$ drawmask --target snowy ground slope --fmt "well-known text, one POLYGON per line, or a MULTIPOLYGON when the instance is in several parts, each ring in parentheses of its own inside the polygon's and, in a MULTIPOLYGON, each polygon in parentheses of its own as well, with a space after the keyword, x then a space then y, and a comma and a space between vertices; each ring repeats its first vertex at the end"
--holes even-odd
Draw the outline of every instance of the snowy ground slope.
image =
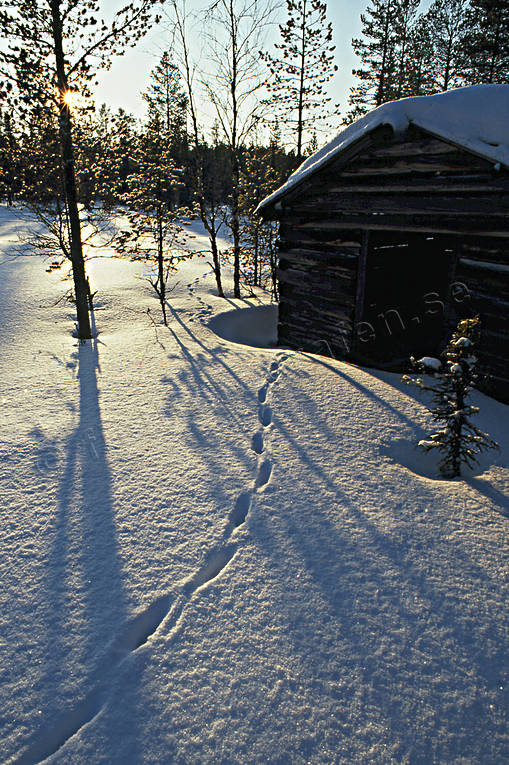
MULTIPOLYGON (((97 763, 503 763, 508 761, 508 571, 509 477, 508 408, 481 396, 482 423, 504 447, 463 483, 433 480, 433 468, 412 450, 428 420, 415 392, 392 375, 362 370, 327 359, 274 348, 248 347, 249 325, 237 307, 249 308, 255 345, 261 346, 256 298, 226 303, 215 297, 210 269, 202 258, 185 265, 171 294, 169 328, 161 327, 159 308, 143 278, 143 265, 116 260, 94 260, 88 266, 96 290, 98 342, 78 346, 70 335, 72 310, 55 302, 67 287, 60 272, 47 275, 39 259, 10 259, 11 218, 3 211, 0 220, 0 400, 2 407, 0 462, 3 514, 0 535, 0 758, 1 762, 97 763)), ((269 330, 266 308, 261 323, 269 330)))

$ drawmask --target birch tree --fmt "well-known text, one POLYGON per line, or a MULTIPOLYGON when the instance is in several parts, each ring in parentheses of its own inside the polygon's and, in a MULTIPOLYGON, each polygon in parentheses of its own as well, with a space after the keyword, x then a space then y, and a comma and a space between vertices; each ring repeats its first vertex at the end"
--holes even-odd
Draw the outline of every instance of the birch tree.
POLYGON ((266 29, 272 18, 273 6, 269 3, 258 0, 216 0, 208 9, 207 16, 211 30, 208 36, 208 55, 212 70, 202 81, 209 99, 214 109, 230 154, 232 173, 229 224, 231 229, 234 276, 234 297, 240 298, 240 279, 241 241, 239 200, 241 192, 241 149, 261 118, 260 106, 256 96, 263 84, 263 75, 261 71, 259 52, 263 46, 266 29))

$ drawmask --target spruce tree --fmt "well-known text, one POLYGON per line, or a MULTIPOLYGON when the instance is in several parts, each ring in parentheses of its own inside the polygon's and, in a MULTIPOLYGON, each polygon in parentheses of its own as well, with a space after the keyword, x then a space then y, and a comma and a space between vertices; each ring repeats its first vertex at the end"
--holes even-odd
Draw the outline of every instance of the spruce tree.
POLYGON ((0 199, 5 197, 9 206, 13 205, 16 192, 19 188, 19 143, 13 127, 11 116, 7 111, 4 113, 0 111, 0 199))
POLYGON ((433 420, 439 425, 439 430, 419 442, 419 446, 426 451, 437 449, 442 455, 439 464, 440 471, 446 478, 460 477, 463 464, 470 468, 477 462, 477 454, 487 450, 497 448, 497 444, 489 436, 472 423, 470 418, 479 412, 479 408, 468 403, 468 398, 479 377, 475 350, 480 338, 480 321, 477 317, 473 319, 466 319, 459 322, 443 355, 443 361, 426 357, 419 360, 411 359, 415 370, 430 375, 434 379, 430 382, 422 378, 413 379, 405 375, 404 380, 416 384, 419 388, 432 394, 433 405, 429 410, 433 416, 433 420))
POLYGON ((327 5, 319 0, 286 0, 287 12, 287 21, 279 26, 281 41, 275 44, 277 56, 265 52, 261 54, 271 73, 267 86, 272 96, 265 102, 280 119, 280 123, 286 130, 290 128, 296 150, 296 158, 299 163, 303 158, 306 132, 314 128, 317 122, 328 116, 331 98, 326 96, 326 86, 338 68, 333 62, 335 47, 332 43, 332 24, 326 19, 327 5))
POLYGON ((405 77, 405 96, 419 96, 431 94, 437 91, 435 83, 435 63, 433 51, 433 44, 427 16, 422 13, 412 27, 408 46, 405 77))

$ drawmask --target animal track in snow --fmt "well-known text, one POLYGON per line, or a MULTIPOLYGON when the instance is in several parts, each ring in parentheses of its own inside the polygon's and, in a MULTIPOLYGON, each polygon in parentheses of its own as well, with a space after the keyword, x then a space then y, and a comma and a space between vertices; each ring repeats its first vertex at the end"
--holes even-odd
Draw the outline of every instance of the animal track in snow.
POLYGON ((259 469, 255 485, 259 489, 265 486, 268 482, 270 478, 272 471, 272 463, 270 459, 265 459, 260 466, 259 469))
POLYGON ((252 491, 245 491, 240 494, 233 509, 230 514, 228 526, 226 527, 225 535, 226 539, 233 531, 244 523, 251 506, 252 498, 252 491))
MULTIPOLYGON (((175 602, 172 608, 173 596, 168 593, 157 598, 148 607, 129 622, 124 631, 112 643, 96 672, 100 679, 92 691, 72 709, 61 716, 58 722, 40 733, 32 744, 14 761, 15 765, 37 765, 56 752, 99 714, 108 699, 108 672, 117 669, 128 655, 145 645, 167 618, 174 627, 177 623, 192 595, 198 590, 218 577, 235 555, 237 548, 233 543, 225 546, 221 546, 209 553, 202 565, 183 587, 181 595, 175 597, 175 602)), ((237 514, 232 510, 231 523, 232 529, 244 522, 250 503, 240 502, 240 496, 236 506, 237 514)))
MULTIPOLYGON (((262 491, 270 479, 273 467, 272 461, 266 457, 259 465, 253 489, 240 494, 230 514, 223 538, 223 543, 212 550, 198 569, 181 588, 180 593, 166 593, 158 597, 128 623, 122 633, 112 642, 96 672, 99 679, 91 692, 72 709, 62 715, 56 723, 41 732, 36 738, 14 761, 18 765, 37 765, 56 752, 99 714, 108 700, 109 692, 108 683, 111 679, 110 673, 116 670, 128 656, 145 645, 165 620, 172 629, 168 632, 170 639, 190 599, 198 590, 216 579, 224 570, 235 556, 237 545, 233 543, 226 543, 233 532, 245 522, 253 502, 253 492, 262 491)), ((266 381, 257 394, 259 405, 258 417, 264 429, 272 424, 272 409, 266 403, 270 387, 279 376, 281 364, 286 360, 287 355, 281 355, 271 365, 266 381)), ((263 453, 265 446, 262 432, 258 431, 253 435, 251 445, 257 456, 263 453)), ((189 293, 193 294, 193 287, 188 284, 189 293)), ((206 303, 196 296, 204 308, 206 303)))
POLYGON ((253 435, 252 442, 252 448, 255 453, 259 455, 263 452, 264 448, 263 436, 261 432, 258 432, 253 435))
POLYGON ((264 405, 260 407, 259 416, 260 421, 263 426, 267 427, 271 424, 272 420, 272 410, 270 406, 264 405))
POLYGON ((259 389, 258 394, 258 399, 259 403, 265 403, 266 398, 268 389, 268 383, 266 383, 259 389))
POLYGON ((199 588, 213 581, 224 569, 232 559, 234 557, 237 547, 231 544, 217 550, 208 556, 206 560, 197 573, 193 576, 185 590, 191 595, 199 588))

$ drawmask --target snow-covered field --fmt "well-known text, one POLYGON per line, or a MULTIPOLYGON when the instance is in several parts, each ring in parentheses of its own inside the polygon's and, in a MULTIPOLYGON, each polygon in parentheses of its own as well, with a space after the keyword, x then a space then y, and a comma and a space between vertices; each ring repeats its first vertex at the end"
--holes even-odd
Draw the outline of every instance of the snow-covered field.
POLYGON ((12 215, 0 210, 0 364, 2 521, 0 535, 0 760, 11 763, 282 763, 508 763, 509 471, 508 407, 479 395, 480 423, 503 447, 464 481, 436 481, 434 469, 412 446, 426 433, 427 414, 416 392, 393 375, 360 369, 332 360, 272 347, 275 311, 255 298, 226 302, 215 297, 212 272, 203 258, 186 263, 176 278, 166 329, 141 264, 111 259, 92 260, 88 268, 96 299, 97 341, 80 345, 72 338, 72 307, 57 301, 69 285, 37 258, 11 259, 12 215))

